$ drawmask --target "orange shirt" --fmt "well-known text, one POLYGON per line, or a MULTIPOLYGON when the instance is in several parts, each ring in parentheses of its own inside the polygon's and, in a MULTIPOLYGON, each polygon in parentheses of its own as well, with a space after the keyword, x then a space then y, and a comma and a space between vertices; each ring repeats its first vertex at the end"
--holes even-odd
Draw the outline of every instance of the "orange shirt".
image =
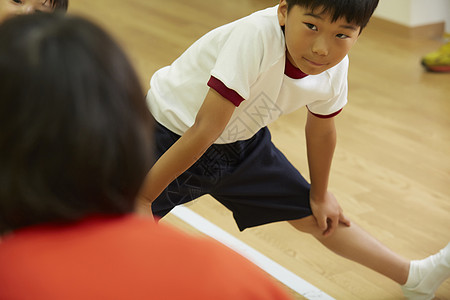
POLYGON ((0 299, 69 300, 73 299, 94 300, 113 299, 130 300, 147 299, 189 299, 228 300, 251 299, 259 300, 272 299, 290 299, 284 291, 256 266, 231 250, 212 240, 196 238, 187 235, 162 224, 156 225, 152 219, 133 215, 116 217, 93 217, 71 225, 60 226, 52 225, 32 227, 20 230, 4 238, 0 243, 0 299))

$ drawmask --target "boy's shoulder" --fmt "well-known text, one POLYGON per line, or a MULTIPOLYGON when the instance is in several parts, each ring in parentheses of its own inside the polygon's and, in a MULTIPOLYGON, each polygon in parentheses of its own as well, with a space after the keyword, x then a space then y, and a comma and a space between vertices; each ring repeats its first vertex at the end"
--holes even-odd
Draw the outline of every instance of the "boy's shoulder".
POLYGON ((277 14, 278 6, 275 6, 260 10, 226 25, 225 25, 220 33, 218 33, 222 41, 227 43, 230 47, 230 44, 236 44, 233 47, 245 48, 250 47, 248 55, 252 55, 254 58, 258 57, 271 60, 272 55, 278 57, 280 52, 284 52, 285 44, 284 35, 279 24, 277 14))
POLYGON ((274 7, 271 7, 261 10, 255 12, 249 15, 234 21, 218 28, 217 29, 229 30, 230 29, 242 31, 247 32, 254 34, 260 34, 267 35, 279 33, 280 29, 278 22, 277 13, 277 6, 274 7))
POLYGON ((246 25, 250 26, 255 27, 255 30, 261 31, 265 31, 270 28, 271 29, 280 29, 279 26, 277 14, 278 6, 271 7, 257 11, 253 13, 248 16, 241 19, 246 25))

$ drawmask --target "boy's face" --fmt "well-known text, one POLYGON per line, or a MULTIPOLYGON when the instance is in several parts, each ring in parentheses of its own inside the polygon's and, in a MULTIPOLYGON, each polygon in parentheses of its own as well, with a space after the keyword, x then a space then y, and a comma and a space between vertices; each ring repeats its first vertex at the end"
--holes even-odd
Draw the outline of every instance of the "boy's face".
POLYGON ((6 18, 11 17, 15 15, 32 13, 38 11, 49 12, 53 10, 49 0, 0 0, 0 23, 4 21, 6 18))
POLYGON ((281 0, 278 10, 278 17, 280 25, 285 27, 285 36, 287 51, 287 57, 291 63, 302 71, 307 74, 314 75, 319 74, 339 63, 347 54, 359 37, 360 27, 354 24, 348 24, 344 18, 339 19, 332 24, 329 14, 321 14, 321 9, 317 9, 313 12, 298 5, 293 6, 287 14, 287 5, 285 0, 281 0))

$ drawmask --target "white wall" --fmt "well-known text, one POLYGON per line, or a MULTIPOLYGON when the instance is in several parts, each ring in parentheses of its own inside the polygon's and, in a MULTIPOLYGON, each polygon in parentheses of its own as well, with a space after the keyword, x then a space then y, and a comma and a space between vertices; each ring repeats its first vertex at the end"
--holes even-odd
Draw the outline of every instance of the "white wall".
POLYGON ((412 27, 436 23, 445 22, 446 24, 446 32, 450 32, 450 0, 380 0, 379 5, 374 15, 381 18, 407 26, 412 27))

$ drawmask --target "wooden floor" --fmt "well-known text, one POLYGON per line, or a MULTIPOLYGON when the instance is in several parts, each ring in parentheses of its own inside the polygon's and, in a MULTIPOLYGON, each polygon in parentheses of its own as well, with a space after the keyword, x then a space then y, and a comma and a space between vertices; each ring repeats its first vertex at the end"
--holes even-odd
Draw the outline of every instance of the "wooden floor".
MULTIPOLYGON (((440 42, 427 40, 409 40, 369 25, 350 54, 349 104, 337 118, 338 141, 329 188, 338 198, 347 216, 394 250, 410 259, 422 258, 436 252, 450 241, 450 74, 433 74, 424 72, 419 62, 422 55, 437 48, 440 42)), ((130 56, 146 89, 151 75, 158 69, 169 64, 193 42, 209 30, 263 8, 274 5, 277 1, 261 0, 188 0, 94 0, 71 0, 69 12, 85 15, 103 26, 117 38, 130 56)), ((188 207, 330 295, 337 299, 371 299, 375 300, 402 299, 401 291, 396 284, 378 274, 336 256, 325 249, 311 237, 297 233, 285 223, 266 225, 239 233, 229 212, 209 197, 203 197, 188 207)), ((274 142, 304 174, 308 174, 305 156, 304 129, 306 110, 301 110, 281 118, 271 126, 274 142)), ((437 299, 450 299, 450 279, 437 291, 437 299)), ((168 216, 164 221, 194 233, 193 229, 173 216, 168 216)), ((304 299, 296 294, 296 299, 304 299)))

